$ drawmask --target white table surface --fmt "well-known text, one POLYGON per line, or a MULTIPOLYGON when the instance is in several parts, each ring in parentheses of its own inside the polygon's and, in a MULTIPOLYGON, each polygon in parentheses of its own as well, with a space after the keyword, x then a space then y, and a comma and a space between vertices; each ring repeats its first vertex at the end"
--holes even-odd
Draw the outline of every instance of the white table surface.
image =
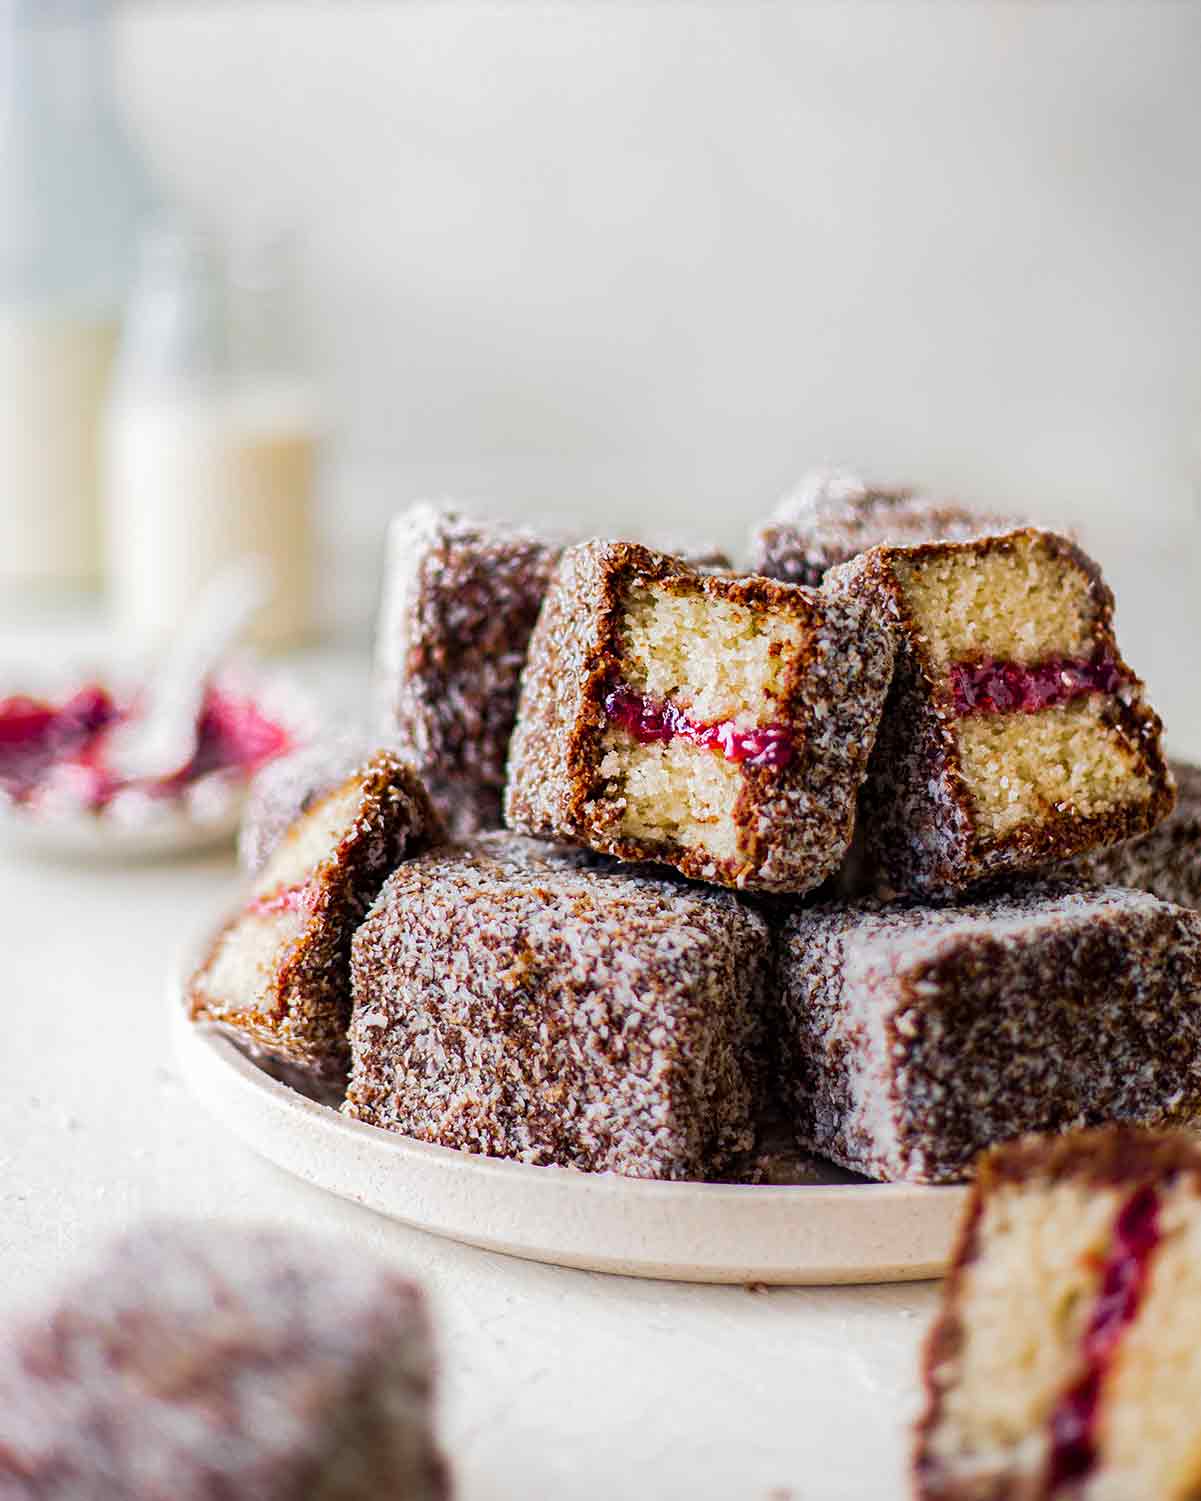
MULTIPOLYGON (((430 1291, 440 1334, 443 1373, 440 1427, 463 1501, 551 1497, 575 1501, 888 1501, 905 1496, 908 1432, 918 1404, 916 1359, 938 1293, 934 1284, 760 1291, 645 1282, 541 1266, 459 1246, 399 1226, 292 1179, 265 1162, 207 1117, 182 1089, 168 1046, 163 985, 173 955, 224 900, 235 876, 231 854, 160 866, 83 867, 0 856, 0 932, 4 940, 4 1027, 0 1039, 0 1316, 29 1306, 109 1235, 154 1214, 291 1224, 339 1235, 410 1269, 430 1291)), ((1119 627, 1129 657, 1147 676, 1177 753, 1201 751, 1201 698, 1195 693, 1194 644, 1200 615, 1190 537, 1176 551, 1152 556, 1099 547, 1120 601, 1119 627)), ((99 647, 94 615, 0 612, 0 666, 99 647)), ((309 660, 308 672, 332 711, 362 699, 366 653, 309 660)))
MULTIPOLYGON (((28 1309, 113 1233, 157 1214, 304 1227, 339 1236, 413 1271, 432 1295, 442 1354, 441 1433, 463 1501, 548 1497, 577 1500, 883 1501, 904 1495, 908 1430, 917 1405, 917 1355, 936 1298, 934 1285, 753 1291, 640 1281, 542 1266, 463 1247, 397 1225, 291 1178, 262 1160, 207 1116, 185 1093, 169 1051, 163 984, 173 955, 226 898, 234 878, 232 854, 150 866, 88 867, 0 855, 0 911, 5 954, 0 1067, 0 1316, 28 1309)), ((78 632, 41 623, 3 630, 5 654, 57 651, 78 632)))
POLYGON ((163 979, 174 952, 231 887, 232 860, 213 856, 171 866, 85 868, 0 858, 0 900, 5 938, 4 1004, 7 1013, 0 1063, 0 1312, 25 1308, 110 1234, 154 1214, 303 1226, 339 1235, 411 1269, 433 1293, 443 1356, 442 1432, 466 1501, 506 1497, 804 1498, 808 1501, 901 1496, 907 1424, 914 1410, 917 1347, 934 1301, 930 1285, 758 1291, 643 1282, 541 1266, 462 1247, 401 1227, 289 1178, 228 1134, 185 1094, 168 1050, 163 979))

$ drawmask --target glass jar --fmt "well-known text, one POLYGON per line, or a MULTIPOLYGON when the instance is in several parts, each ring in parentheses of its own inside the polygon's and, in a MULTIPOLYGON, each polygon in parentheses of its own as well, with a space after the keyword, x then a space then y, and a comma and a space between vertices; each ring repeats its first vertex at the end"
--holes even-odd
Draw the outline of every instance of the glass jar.
POLYGON ((120 124, 112 88, 110 10, 106 0, 0 0, 0 586, 74 586, 96 582, 100 570, 99 499, 99 425, 118 333, 120 309, 130 281, 138 228, 152 200, 148 182, 120 124))
POLYGON ((296 314, 287 255, 270 242, 253 256, 229 256, 226 276, 196 236, 178 227, 159 231, 148 242, 127 316, 106 424, 105 469, 108 575, 115 620, 126 637, 150 647, 171 633, 216 572, 245 556, 255 556, 268 570, 272 595, 248 634, 261 645, 286 646, 302 643, 313 631, 313 512, 319 438, 314 401, 295 337, 296 314))

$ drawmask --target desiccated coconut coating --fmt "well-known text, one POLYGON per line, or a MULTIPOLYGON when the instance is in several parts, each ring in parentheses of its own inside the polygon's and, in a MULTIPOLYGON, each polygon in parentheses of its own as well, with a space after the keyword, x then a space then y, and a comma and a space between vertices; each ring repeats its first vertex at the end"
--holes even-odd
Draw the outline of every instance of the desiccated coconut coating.
POLYGON ((1111 1127, 1053 1138, 1028 1136, 984 1155, 961 1225, 938 1315, 926 1342, 922 1366, 927 1405, 917 1427, 914 1461, 915 1496, 926 1501, 1187 1501, 1201 1493, 1201 1279, 1198 1274, 1201 1233, 1201 1149, 1194 1134, 1111 1127))
POLYGON ((433 1363, 431 1334, 422 1296, 414 1283, 340 1245, 280 1232, 161 1225, 131 1235, 112 1248, 48 1313, 20 1324, 0 1339, 0 1497, 5 1501, 286 1501, 376 1501, 382 1497, 440 1501, 449 1495, 449 1479, 432 1437, 433 1363))
POLYGON ((499 523, 465 518, 450 510, 422 503, 399 515, 390 527, 383 597, 375 641, 374 732, 412 759, 453 837, 500 825, 506 755, 516 711, 521 669, 557 550, 534 534, 499 523))
POLYGON ((1056 875, 1145 890, 1166 901, 1201 910, 1201 767, 1175 760, 1169 763, 1177 788, 1176 808, 1154 829, 1143 836, 1112 847, 1085 854, 1056 868, 1056 875))
POLYGON ((513 829, 577 841, 621 859, 665 863, 696 879, 749 889, 800 892, 813 888, 838 866, 853 832, 855 795, 865 771, 892 668, 892 633, 861 603, 756 578, 702 576, 679 561, 631 543, 592 541, 567 550, 555 574, 531 644, 510 758, 505 819, 513 829))
MULTIPOLYGON (((1176 805, 1163 821, 1145 835, 1050 866, 1039 873, 1041 878, 1077 881, 1142 890, 1181 906, 1201 910, 1201 767, 1171 759, 1168 764, 1177 789, 1176 805)), ((873 896, 888 900, 898 896, 868 856, 859 832, 831 888, 822 895, 850 898, 873 896)))
POLYGON ((303 813, 271 854, 242 909, 223 927, 187 988, 186 1000, 193 1021, 217 1023, 246 1049, 309 1072, 315 1081, 338 1082, 344 1075, 348 1054, 346 1031, 350 1012, 349 957, 352 932, 398 861, 442 840, 442 826, 417 773, 392 751, 382 751, 303 813))
POLYGON ((328 794, 366 764, 379 746, 362 734, 348 734, 315 741, 268 763, 252 780, 239 832, 238 851, 240 867, 251 876, 258 873, 290 827, 321 798, 328 794))
POLYGON ((750 543, 750 571, 787 582, 819 586, 828 570, 878 545, 903 546, 942 540, 961 541, 1022 526, 1025 520, 971 509, 960 504, 917 495, 907 489, 881 489, 869 486, 853 473, 836 471, 815 471, 778 504, 771 517, 753 530, 750 543))
POLYGON ((721 574, 734 572, 732 559, 724 549, 702 538, 673 535, 662 537, 652 535, 639 541, 650 550, 672 556, 698 572, 721 574))
POLYGON ((751 1146, 767 944, 766 923, 733 896, 614 867, 587 869, 576 856, 512 835, 495 833, 465 847, 433 851, 393 874, 353 942, 352 1072, 344 1110, 350 1117, 437 1144, 489 1155, 651 1178, 703 1178, 751 1146))
POLYGON ((730 1162, 715 1180, 720 1182, 775 1186, 864 1184, 867 1180, 807 1151, 798 1144, 792 1119, 782 1112, 776 1114, 768 1101, 760 1098, 761 1113, 753 1147, 730 1162))
POLYGON ((1052 862, 1120 842, 1153 828, 1173 806, 1174 790, 1161 745, 1162 722, 1146 702, 1142 683, 1121 657, 1113 632, 1113 598, 1096 564, 1065 537, 1029 528, 972 542, 873 549, 829 573, 821 591, 868 601, 897 635, 896 670, 859 806, 867 856, 878 868, 881 888, 945 897, 1000 876, 1036 871, 1052 862))
POLYGON ((945 1183, 968 1176, 976 1152, 1022 1133, 1123 1120, 1149 1124, 1190 1123, 1201 1116, 1201 916, 1133 890, 1036 884, 957 907, 933 908, 873 903, 796 912, 784 926, 780 968, 784 1078, 804 1144, 846 1167, 879 1179, 945 1183))

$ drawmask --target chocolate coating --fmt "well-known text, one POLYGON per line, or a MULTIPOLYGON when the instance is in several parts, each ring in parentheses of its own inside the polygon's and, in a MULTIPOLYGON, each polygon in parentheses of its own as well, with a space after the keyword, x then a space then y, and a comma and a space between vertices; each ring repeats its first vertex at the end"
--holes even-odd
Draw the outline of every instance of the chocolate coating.
POLYGON ((704 1178, 752 1146, 768 936, 765 921, 731 895, 615 867, 590 869, 577 852, 496 832, 463 847, 435 851, 403 866, 391 877, 353 943, 352 1077, 344 1110, 350 1117, 442 1145, 521 1161, 656 1178, 704 1178))
POLYGON ((500 824, 506 758, 516 712, 520 678, 527 646, 558 551, 534 534, 498 523, 468 519, 451 510, 421 503, 397 517, 390 528, 384 589, 376 640, 373 726, 376 734, 406 755, 418 767, 451 834, 459 838, 500 824))
MULTIPOLYGON (((444 830, 418 775, 392 751, 382 751, 346 781, 358 785, 351 819, 305 874, 305 919, 297 937, 280 952, 256 994, 229 994, 218 981, 224 945, 238 941, 241 925, 256 922, 254 907, 261 897, 292 881, 273 883, 271 859, 261 874, 250 902, 221 928, 187 987, 186 1000, 192 1021, 216 1023, 247 1051, 287 1066, 282 1077, 293 1086, 299 1073, 310 1075, 319 1097, 341 1086, 348 1059, 346 1033, 350 1015, 349 960, 352 933, 389 874, 402 859, 442 840, 444 830)), ((319 798, 274 851, 276 859, 287 860, 289 839, 304 832, 304 819, 320 820, 325 802, 319 798)))
POLYGON ((837 867, 852 836, 856 793, 863 777, 893 666, 892 635, 870 609, 851 598, 834 598, 760 578, 701 576, 677 560, 629 543, 593 541, 568 549, 556 570, 531 646, 510 758, 505 820, 513 829, 577 841, 621 859, 667 863, 691 878, 749 889, 799 892, 814 888, 837 867), (621 620, 627 588, 645 581, 792 617, 806 637, 781 694, 778 716, 802 749, 786 767, 745 766, 732 818, 740 831, 740 856, 721 862, 697 847, 630 837, 619 830, 623 804, 606 793, 602 768, 606 694, 622 670, 621 620))
POLYGON ((1201 916, 1132 890, 1036 883, 956 907, 932 908, 873 902, 794 913, 784 924, 780 974, 785 1079, 802 1143, 851 1169, 882 1180, 949 1183, 970 1176, 977 1152, 1030 1130, 1063 1130, 1116 1120, 1154 1125, 1191 1123, 1201 1117, 1201 916))
POLYGON ((915 1495, 919 1501, 1042 1501, 1046 1494, 1046 1477, 1011 1473, 994 1467, 975 1474, 950 1466, 936 1454, 932 1439, 941 1421, 955 1359, 966 1335, 962 1305, 968 1271, 980 1253, 980 1229, 986 1206, 993 1193, 1013 1186, 1028 1187, 1031 1192, 1073 1179, 1098 1188, 1167 1180, 1186 1174, 1201 1181, 1201 1147, 1192 1133, 1151 1131, 1125 1126, 1112 1126, 1055 1136, 1028 1135, 983 1154, 955 1242, 937 1316, 924 1343, 921 1364, 924 1407, 915 1429, 914 1464, 915 1495))
POLYGON ((1170 761, 1170 770, 1176 782, 1177 800, 1174 809, 1151 832, 1113 847, 1090 852, 1055 868, 1054 875, 1146 890, 1164 900, 1201 911, 1201 767, 1179 761, 1170 761))
POLYGON ((1023 519, 974 510, 960 504, 917 495, 906 489, 881 489, 869 486, 855 475, 842 471, 819 471, 806 477, 796 491, 782 499, 770 518, 752 531, 750 542, 750 571, 787 582, 819 586, 828 570, 875 546, 905 546, 934 541, 963 541, 996 532, 1006 532, 1026 524, 1023 519))
POLYGON ((319 800, 364 767, 379 747, 364 734, 353 733, 314 741, 267 764, 252 780, 239 832, 238 855, 240 867, 251 876, 259 872, 290 827, 319 800))
POLYGON ((1174 806, 1174 789, 1161 746, 1162 723, 1143 696, 1143 685, 1122 658, 1113 631, 1113 597, 1096 564, 1067 538, 1030 530, 958 544, 935 543, 907 549, 874 548, 830 574, 822 590, 868 601, 897 635, 896 669, 860 802, 866 854, 887 889, 929 896, 951 896, 999 876, 1036 871, 1049 863, 1126 840, 1155 826, 1174 806), (1069 806, 1046 809, 1040 819, 1024 822, 1003 836, 985 838, 977 832, 970 794, 960 772, 955 736, 956 717, 943 676, 931 670, 923 653, 921 632, 907 607, 893 565, 951 552, 971 552, 983 557, 1031 534, 1089 577, 1094 609, 1093 634, 1096 652, 1112 662, 1125 683, 1108 708, 1109 721, 1135 754, 1139 774, 1152 783, 1148 800, 1085 816, 1069 806))
POLYGON ((43 1315, 22 1323, 0 1337, 0 1498, 19 1501, 293 1501, 300 1496, 355 1501, 402 1495, 409 1501, 441 1501, 449 1495, 448 1477, 432 1436, 433 1364, 430 1329, 421 1293, 410 1281, 340 1245, 278 1232, 162 1225, 124 1238, 43 1315))

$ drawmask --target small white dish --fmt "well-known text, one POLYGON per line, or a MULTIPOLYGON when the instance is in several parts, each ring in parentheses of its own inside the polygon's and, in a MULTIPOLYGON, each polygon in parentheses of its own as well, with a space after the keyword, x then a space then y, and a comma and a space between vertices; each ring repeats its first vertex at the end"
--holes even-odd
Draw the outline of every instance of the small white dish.
POLYGON ((939 1276, 946 1266, 967 1189, 846 1182, 837 1169, 829 1168, 828 1180, 794 1186, 660 1182, 523 1164, 430 1145, 351 1120, 270 1078, 214 1027, 189 1023, 183 1005, 183 987, 201 952, 197 943, 171 975, 168 996, 177 1058, 189 1090, 224 1126, 277 1166, 318 1187, 411 1226, 482 1248, 558 1265, 634 1276, 704 1283, 824 1284, 908 1281, 939 1276))
POLYGON ((83 861, 134 861, 180 857, 230 845, 237 833, 245 795, 245 785, 225 790, 221 809, 198 817, 185 808, 169 805, 158 807, 148 818, 124 821, 118 816, 83 812, 53 816, 27 813, 13 806, 0 808, 0 846, 15 853, 83 861))
MULTIPOLYGON (((180 857, 232 844, 238 828, 251 776, 235 769, 221 769, 195 779, 176 797, 149 796, 134 789, 119 792, 100 810, 72 803, 69 798, 29 807, 0 796, 0 848, 17 854, 86 861, 128 861, 180 857)), ((282 726, 296 746, 310 740, 319 728, 319 717, 292 677, 260 667, 250 659, 243 659, 223 668, 217 677, 225 691, 251 698, 266 716, 282 726)), ((60 670, 32 682, 9 673, 0 686, 0 699, 21 694, 57 703, 80 683, 95 682, 122 697, 138 682, 137 669, 127 665, 106 670, 83 666, 60 670)))

